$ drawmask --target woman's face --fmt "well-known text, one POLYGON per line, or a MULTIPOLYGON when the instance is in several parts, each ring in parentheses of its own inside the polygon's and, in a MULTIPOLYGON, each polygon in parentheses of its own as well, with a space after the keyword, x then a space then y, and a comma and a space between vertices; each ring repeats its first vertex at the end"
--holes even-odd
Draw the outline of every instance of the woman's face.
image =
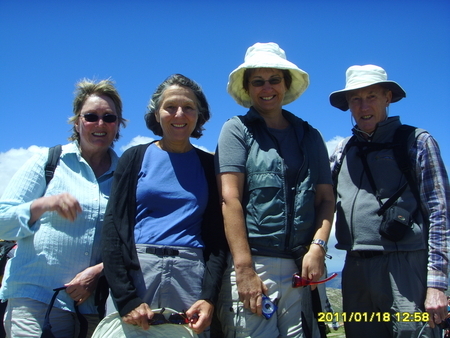
POLYGON ((75 124, 75 127, 80 136, 80 147, 83 152, 90 152, 94 153, 100 151, 107 151, 113 142, 119 129, 119 121, 118 116, 114 122, 105 122, 102 118, 107 114, 117 116, 115 106, 112 100, 107 96, 103 95, 91 94, 86 100, 81 109, 79 118, 75 124), (93 114, 98 117, 97 121, 89 122, 85 116, 85 114, 93 114))
POLYGON ((248 93, 252 101, 252 105, 258 112, 263 113, 281 112, 282 103, 287 90, 285 84, 282 71, 279 69, 261 68, 254 70, 249 79, 248 93), (270 84, 268 80, 278 80, 282 80, 276 84, 270 84), (262 82, 257 80, 265 81, 262 86, 255 86, 255 84, 261 84, 262 82))
POLYGON ((192 90, 183 86, 172 85, 165 90, 162 96, 160 107, 155 115, 157 122, 160 123, 163 133, 163 138, 168 141, 175 142, 189 142, 189 138, 196 127, 199 113, 197 98, 192 90))

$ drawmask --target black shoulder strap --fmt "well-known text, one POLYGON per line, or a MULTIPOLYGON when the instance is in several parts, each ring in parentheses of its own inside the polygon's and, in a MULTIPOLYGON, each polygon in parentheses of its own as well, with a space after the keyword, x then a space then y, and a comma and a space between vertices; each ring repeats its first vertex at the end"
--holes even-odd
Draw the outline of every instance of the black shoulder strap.
POLYGON ((48 185, 52 178, 53 178, 54 172, 57 166, 62 150, 62 149, 61 145, 57 145, 55 146, 50 148, 49 151, 48 158, 47 162, 45 166, 45 174, 46 184, 48 185))
POLYGON ((417 128, 412 126, 406 125, 402 125, 395 131, 393 142, 399 146, 393 147, 394 155, 395 159, 399 168, 406 178, 411 190, 420 206, 420 195, 416 178, 413 172, 409 155, 409 145, 410 145, 408 141, 411 134, 415 133, 417 128))
POLYGON ((395 159, 399 168, 406 178, 412 192, 417 202, 419 209, 423 212, 420 198, 420 194, 416 177, 414 174, 414 171, 411 165, 411 160, 409 156, 409 149, 411 145, 409 141, 410 137, 413 133, 415 134, 417 128, 409 125, 401 125, 396 131, 394 135, 393 143, 399 145, 393 148, 394 154, 395 159))
POLYGON ((401 171, 406 177, 411 186, 412 186, 411 182, 415 182, 415 178, 411 181, 409 180, 413 178, 411 165, 411 161, 409 157, 408 141, 411 134, 415 132, 416 128, 412 126, 406 125, 400 125, 395 132, 393 139, 394 147, 393 146, 394 156, 398 166, 401 171))

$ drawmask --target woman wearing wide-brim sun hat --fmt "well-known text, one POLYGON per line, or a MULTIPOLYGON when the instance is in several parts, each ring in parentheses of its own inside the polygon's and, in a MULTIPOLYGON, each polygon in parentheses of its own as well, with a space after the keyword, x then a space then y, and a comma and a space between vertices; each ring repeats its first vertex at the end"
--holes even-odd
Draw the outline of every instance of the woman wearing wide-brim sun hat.
POLYGON ((228 91, 238 104, 251 109, 243 116, 235 116, 225 123, 220 134, 216 156, 216 171, 223 202, 222 207, 227 238, 231 251, 228 268, 225 274, 219 301, 219 316, 226 337, 305 337, 306 326, 316 334, 316 329, 304 323, 303 319, 312 317, 311 304, 308 304, 309 288, 292 288, 292 274, 299 272, 304 279, 316 281, 324 274, 325 253, 333 216, 334 200, 327 151, 320 133, 303 120, 281 107, 295 100, 307 89, 309 82, 308 74, 286 59, 286 53, 275 43, 256 43, 247 50, 244 62, 229 75, 228 91), (263 295, 278 305, 276 310, 274 306, 263 306, 263 295), (268 315, 269 320, 260 314, 268 315))

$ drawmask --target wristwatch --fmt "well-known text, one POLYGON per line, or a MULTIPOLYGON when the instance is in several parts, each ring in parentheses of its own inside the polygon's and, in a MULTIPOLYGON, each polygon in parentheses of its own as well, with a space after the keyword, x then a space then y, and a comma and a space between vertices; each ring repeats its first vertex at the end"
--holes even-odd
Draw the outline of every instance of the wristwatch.
POLYGON ((320 246, 324 251, 326 254, 328 250, 327 245, 325 241, 321 239, 315 239, 310 243, 312 244, 316 244, 320 246))

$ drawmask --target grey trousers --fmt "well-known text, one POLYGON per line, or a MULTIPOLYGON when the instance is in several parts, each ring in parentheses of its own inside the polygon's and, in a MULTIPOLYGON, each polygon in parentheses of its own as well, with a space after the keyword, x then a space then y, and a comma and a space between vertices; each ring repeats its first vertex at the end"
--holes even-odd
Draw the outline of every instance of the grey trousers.
MULTIPOLYGON (((4 325, 7 337, 13 338, 34 337, 40 337, 48 304, 29 298, 9 298, 7 308, 4 319, 4 325)), ((60 338, 73 338, 78 337, 79 325, 76 314, 72 312, 53 307, 50 316, 50 322, 54 336, 60 338)), ((95 329, 99 322, 99 318, 97 314, 83 314, 88 322, 88 332, 87 337, 91 337, 95 329)))
MULTIPOLYGON (((162 256, 145 253, 145 248, 150 245, 136 244, 141 270, 134 270, 130 272, 131 277, 139 295, 152 309, 167 307, 180 312, 187 310, 200 298, 205 267, 203 256, 203 250, 199 249, 170 246, 180 252, 178 256, 162 256)), ((208 338, 210 329, 209 326, 199 337, 204 338, 208 338)), ((108 313, 113 312, 112 305, 112 301, 108 301, 108 313)))
MULTIPOLYGON (((427 314, 423 314, 425 298, 427 289, 427 265, 428 255, 426 250, 406 252, 397 252, 366 258, 357 257, 347 254, 342 276, 343 312, 340 317, 344 324, 347 338, 385 338, 416 337, 427 323, 421 319, 426 319, 427 314)), ((439 337, 439 331, 435 330, 436 336, 428 326, 423 331, 420 337, 439 337)))

